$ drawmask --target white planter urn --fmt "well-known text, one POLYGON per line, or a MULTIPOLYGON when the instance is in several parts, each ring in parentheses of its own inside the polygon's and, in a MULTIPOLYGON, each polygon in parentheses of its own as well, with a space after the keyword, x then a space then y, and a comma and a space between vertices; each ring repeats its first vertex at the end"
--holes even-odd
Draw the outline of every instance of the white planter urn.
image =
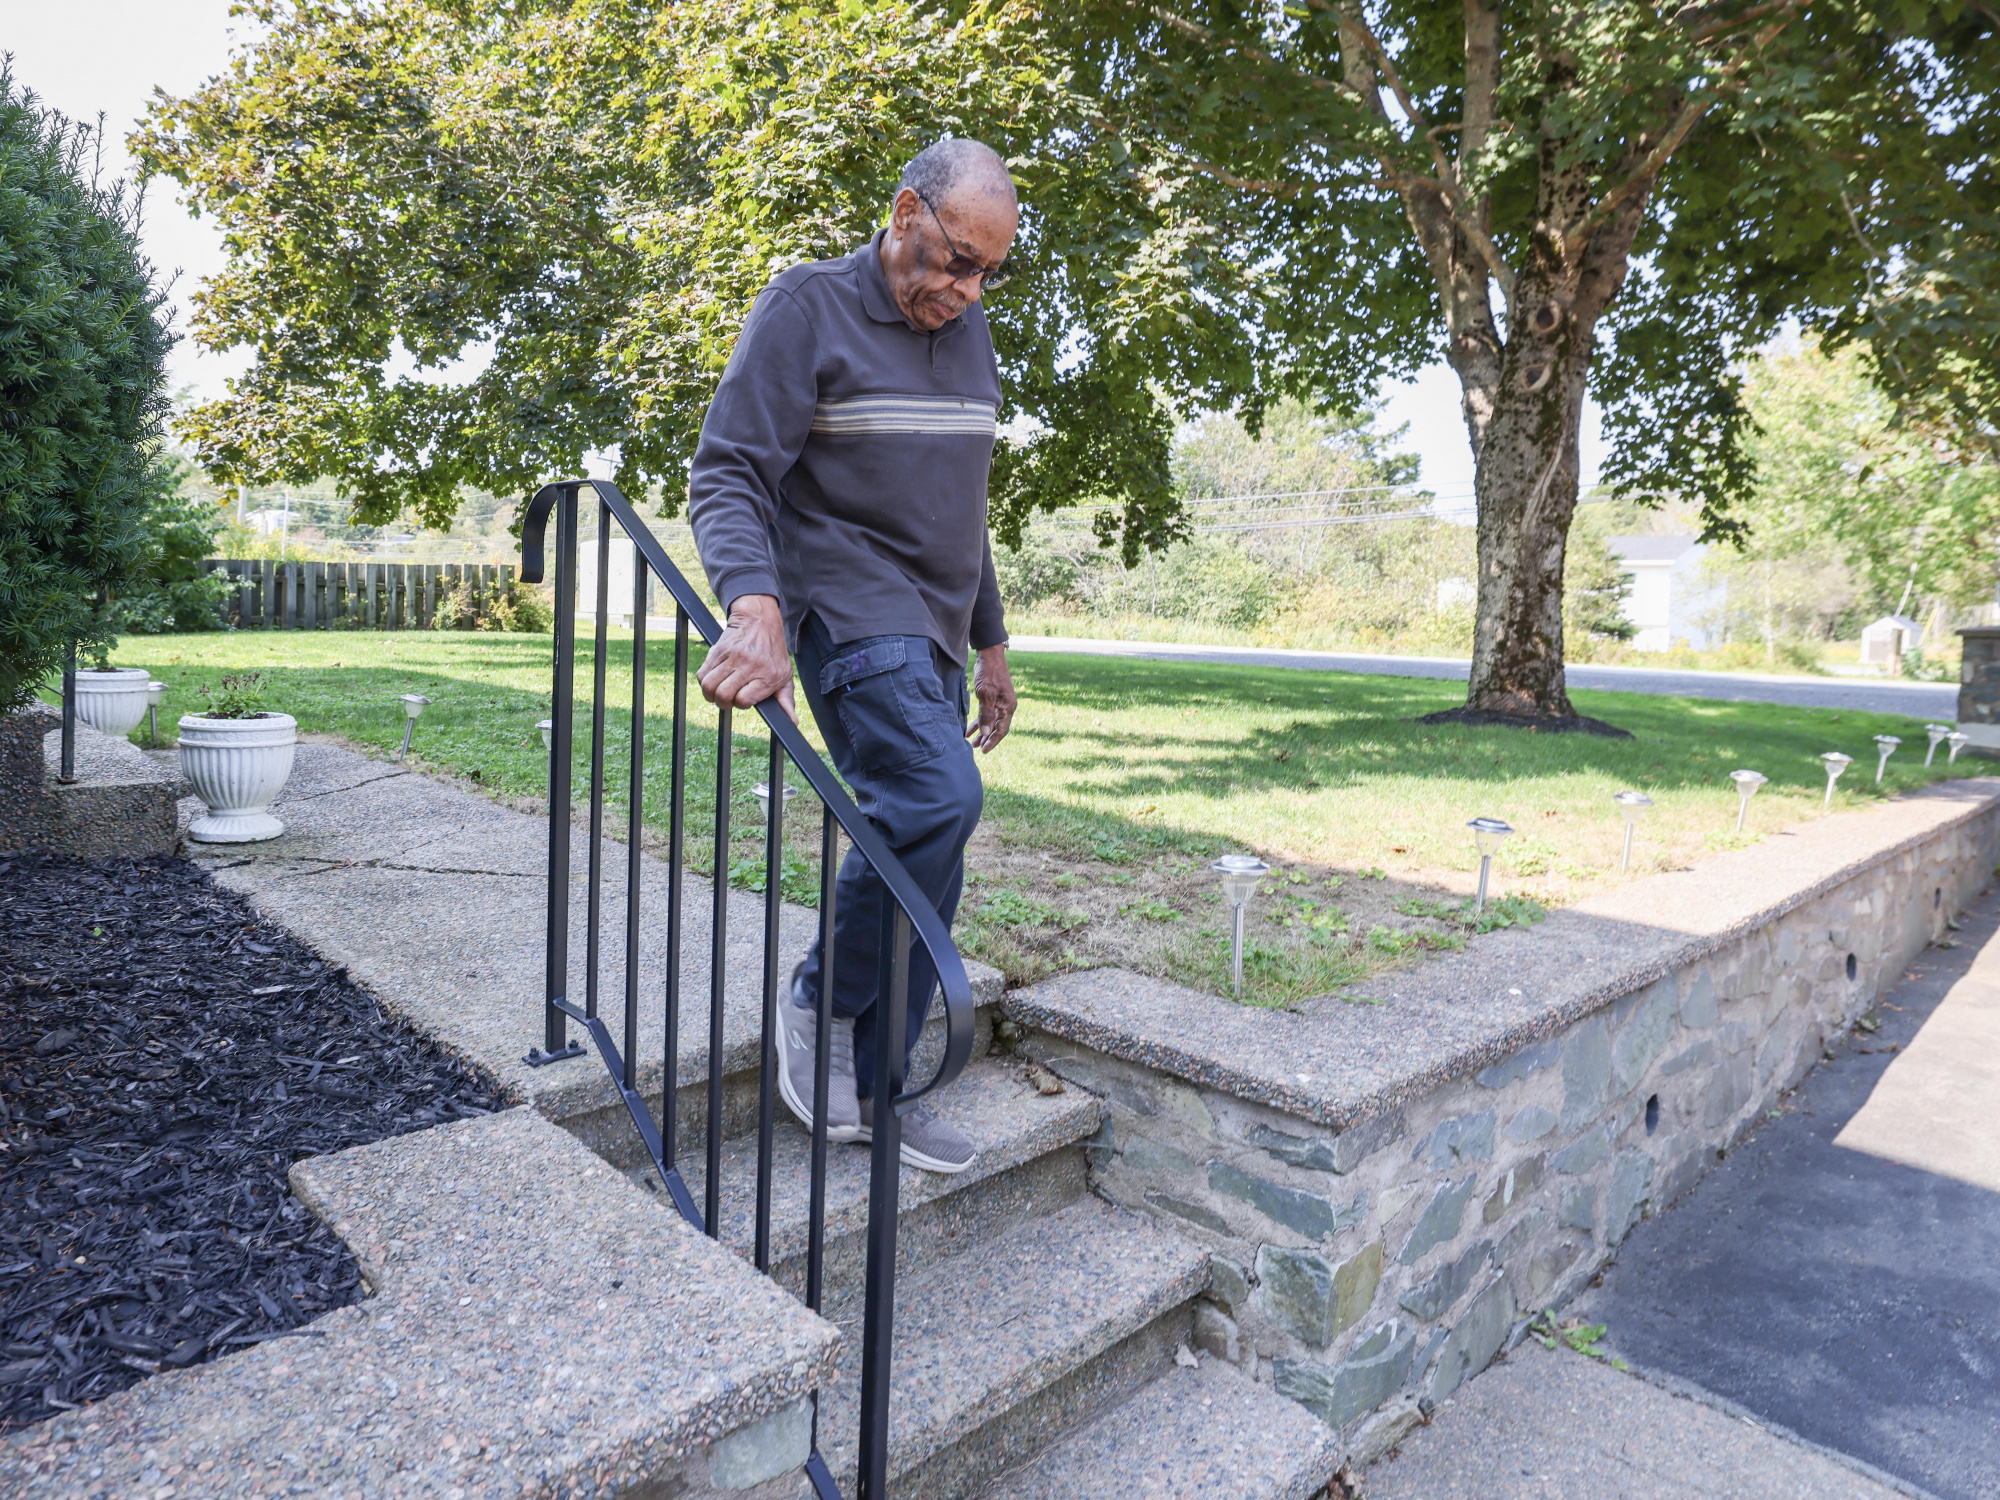
POLYGON ((146 716, 151 678, 150 670, 137 668, 85 669, 75 672, 75 697, 77 717, 96 731, 118 738, 125 738, 146 716))
POLYGON ((285 826, 266 809, 283 788, 292 770, 296 743, 296 719, 290 715, 268 712, 245 718, 218 718, 191 713, 178 720, 181 770, 209 811, 188 829, 188 837, 200 843, 228 843, 262 841, 282 835, 285 826))

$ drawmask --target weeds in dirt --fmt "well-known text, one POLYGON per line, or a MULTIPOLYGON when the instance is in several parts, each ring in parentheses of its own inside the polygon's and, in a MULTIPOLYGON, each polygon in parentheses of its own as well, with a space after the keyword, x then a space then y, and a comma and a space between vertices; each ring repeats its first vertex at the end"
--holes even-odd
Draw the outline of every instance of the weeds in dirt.
POLYGON ((1560 1344, 1577 1353, 1589 1358, 1608 1361, 1611 1366, 1622 1371, 1630 1370, 1628 1365, 1598 1346, 1608 1330, 1605 1324, 1585 1324, 1581 1318, 1571 1318, 1558 1323, 1548 1311, 1544 1310, 1530 1327, 1530 1333, 1545 1349, 1553 1350, 1560 1344))

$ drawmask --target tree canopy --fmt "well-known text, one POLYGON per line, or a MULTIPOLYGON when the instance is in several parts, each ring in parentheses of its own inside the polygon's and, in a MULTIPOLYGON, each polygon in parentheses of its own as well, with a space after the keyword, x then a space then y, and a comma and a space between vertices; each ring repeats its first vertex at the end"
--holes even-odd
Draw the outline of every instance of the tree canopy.
POLYGON ((160 312, 160 295, 137 241, 137 204, 121 184, 100 182, 93 167, 96 133, 47 109, 0 64, 0 712, 30 701, 38 685, 60 667, 72 642, 87 650, 106 644, 113 626, 97 595, 129 574, 146 549, 141 516, 156 490, 159 426, 166 410, 164 362, 170 339, 160 312))
MULTIPOLYGON (((904 160, 941 133, 980 135, 1008 152, 1029 209, 1016 255, 1029 272, 989 305, 1012 417, 1032 419, 996 464, 997 522, 1005 536, 1034 505, 1108 496, 1116 512, 1106 531, 1131 545, 1171 534, 1175 512, 1168 458, 1174 409, 1229 408, 1255 387, 1256 327, 1237 317, 1250 249, 1223 240, 1176 187, 1121 168, 1116 145, 1024 6, 976 6, 961 16, 906 2, 827 7, 735 0, 668 6, 608 0, 567 7, 390 0, 358 5, 302 0, 260 9, 266 36, 193 97, 162 103, 134 142, 150 169, 173 175, 224 228, 231 268, 197 297, 195 335, 215 345, 255 345, 256 367, 189 423, 205 467, 220 478, 266 482, 335 475, 369 521, 411 506, 432 525, 448 518, 462 484, 519 493, 615 445, 621 485, 678 496, 703 410, 752 298, 786 264, 845 253, 874 231, 904 160), (432 374, 471 352, 480 367, 465 379, 432 374)), ((1230 190, 1201 180, 1190 187, 1223 204, 1230 190)))
POLYGON ((1758 426, 1750 441, 1758 478, 1743 508, 1752 558, 1836 557, 1850 565, 1881 608, 1930 602, 1954 607, 1987 602, 1994 596, 1996 538, 2000 540, 2000 466, 1917 425, 1903 422, 1864 350, 1849 348, 1828 356, 1810 339, 1798 348, 1774 352, 1750 363, 1745 398, 1758 426))
POLYGON ((902 161, 942 133, 978 135, 1004 152, 1022 186, 1024 272, 989 308, 1014 424, 995 461, 995 522, 1004 542, 1038 506, 1100 501, 1100 535, 1131 558, 1181 531, 1166 455, 1175 418, 1206 409, 1259 414, 1287 394, 1352 411, 1440 352, 1458 372, 1481 502, 1480 604, 1471 703, 1486 710, 1563 719, 1561 585, 1585 389, 1605 404, 1613 481, 1627 494, 1693 498, 1713 535, 1726 533, 1751 471, 1737 368, 1790 319, 1864 332, 1890 326, 1897 282, 1918 266, 1979 265, 1976 210, 1989 189, 1992 22, 1982 7, 1901 0, 1558 0, 1506 8, 1489 0, 1164 0, 1140 7, 1111 0, 880 0, 821 6, 780 0, 512 0, 265 0, 262 38, 193 96, 160 102, 136 145, 225 228, 232 267, 199 301, 198 336, 258 348, 254 370, 192 421, 204 464, 220 476, 264 482, 334 474, 370 520, 410 504, 435 523, 463 484, 519 492, 615 443, 624 485, 677 495, 705 403, 751 297, 784 264, 851 250, 879 221, 902 161), (470 351, 474 374, 438 377, 470 351))

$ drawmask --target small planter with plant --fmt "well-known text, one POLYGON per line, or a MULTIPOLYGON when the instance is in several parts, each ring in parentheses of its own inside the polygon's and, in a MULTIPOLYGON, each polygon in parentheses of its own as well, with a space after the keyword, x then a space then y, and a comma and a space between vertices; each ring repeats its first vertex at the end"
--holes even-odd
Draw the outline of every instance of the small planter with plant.
POLYGON ((108 649, 100 647, 93 653, 93 664, 75 672, 76 716, 93 729, 116 738, 126 738, 146 716, 151 673, 148 669, 113 667, 108 660, 108 649))
POLYGON ((208 810, 188 829, 188 837, 198 842, 227 843, 259 841, 278 837, 285 826, 266 809, 283 788, 293 767, 297 725, 293 716, 266 710, 261 699, 262 673, 224 677, 215 688, 202 690, 210 705, 202 713, 186 715, 179 720, 180 759, 183 772, 208 810))

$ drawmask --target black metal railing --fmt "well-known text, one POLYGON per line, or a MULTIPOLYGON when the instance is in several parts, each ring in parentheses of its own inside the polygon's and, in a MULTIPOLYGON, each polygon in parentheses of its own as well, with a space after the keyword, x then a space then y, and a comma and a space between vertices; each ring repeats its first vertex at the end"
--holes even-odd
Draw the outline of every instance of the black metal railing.
MULTIPOLYGON (((722 628, 623 495, 608 482, 584 480, 545 485, 529 504, 522 533, 522 582, 541 582, 546 524, 556 519, 554 686, 550 754, 545 1036, 527 1060, 538 1066, 584 1052, 568 1039, 567 1022, 577 1021, 590 1036, 674 1204, 690 1224, 713 1236, 720 1231, 733 710, 716 709, 716 772, 703 1201, 698 1208, 679 1168, 677 1089, 680 1024, 690 631, 713 645, 722 628), (676 602, 667 851, 668 892, 662 1111, 657 1123, 638 1088, 639 955, 648 575, 658 578, 676 602), (623 1034, 616 1040, 599 1013, 604 825, 610 551, 613 520, 634 547, 623 1034), (595 632, 590 705, 589 836, 583 1002, 568 995, 572 765, 580 496, 588 489, 597 501, 595 632)), ((959 1076, 971 1052, 975 1014, 969 980, 944 922, 775 699, 756 706, 770 733, 765 825, 762 1000, 757 1089, 754 1264, 770 1272, 786 762, 793 764, 822 803, 819 940, 827 957, 819 997, 814 1099, 828 1092, 832 938, 840 831, 888 887, 874 1013, 877 1097, 894 1105, 874 1112, 867 1218, 856 1500, 886 1500, 901 1118, 919 1097, 959 1076), (905 1093, 905 1030, 912 940, 922 943, 936 967, 945 1008, 946 1042, 942 1065, 926 1085, 905 1093)), ((826 1111, 819 1108, 811 1131, 805 1302, 818 1312, 823 1294, 827 1163, 826 1111)), ((821 1451, 817 1412, 808 1473, 821 1500, 840 1495, 821 1451)))

